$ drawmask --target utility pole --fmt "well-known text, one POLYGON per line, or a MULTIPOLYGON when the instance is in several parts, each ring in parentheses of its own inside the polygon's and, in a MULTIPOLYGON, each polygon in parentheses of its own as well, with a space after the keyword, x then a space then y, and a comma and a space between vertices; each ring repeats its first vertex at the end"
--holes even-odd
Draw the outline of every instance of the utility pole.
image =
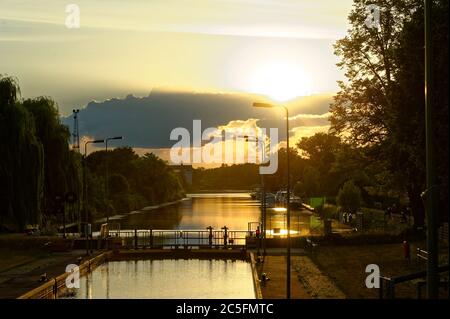
MULTIPOLYGON (((79 109, 74 109, 73 111, 73 115, 74 123, 72 137, 72 149, 77 152, 79 153, 80 151, 79 138, 79 132, 78 117, 79 109)), ((81 218, 80 201, 80 197, 82 196, 77 196, 77 209, 78 229, 78 233, 81 233, 81 218)), ((84 184, 84 180, 83 178, 83 182, 84 184)))
POLYGON ((73 115, 74 123, 72 137, 72 147, 75 151, 80 152, 79 137, 79 132, 78 117, 79 109, 74 109, 73 111, 73 115))

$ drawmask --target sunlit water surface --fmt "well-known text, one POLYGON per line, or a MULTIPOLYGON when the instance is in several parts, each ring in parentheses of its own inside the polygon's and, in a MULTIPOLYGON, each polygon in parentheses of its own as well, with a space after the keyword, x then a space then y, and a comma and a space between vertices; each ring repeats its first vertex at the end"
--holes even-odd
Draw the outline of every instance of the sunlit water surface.
MULTIPOLYGON (((205 230, 207 226, 212 226, 215 230, 220 230, 223 226, 227 226, 230 230, 247 230, 249 222, 261 222, 261 216, 260 203, 256 200, 252 200, 248 193, 221 193, 217 194, 192 194, 188 195, 189 199, 177 204, 147 211, 136 211, 117 220, 111 220, 120 224, 121 229, 151 229, 170 230, 174 229, 181 230, 205 230)), ((310 216, 304 212, 292 211, 291 227, 293 235, 300 234, 304 236, 308 235, 310 231, 310 216)), ((267 229, 280 228, 282 233, 286 228, 286 212, 272 209, 267 209, 267 229)))
POLYGON ((198 260, 194 259, 186 260, 144 260, 108 262, 99 266, 91 273, 81 278, 80 289, 75 289, 72 298, 81 299, 154 299, 158 298, 175 299, 251 299, 255 298, 251 266, 248 262, 239 260, 235 261, 229 260, 198 260))

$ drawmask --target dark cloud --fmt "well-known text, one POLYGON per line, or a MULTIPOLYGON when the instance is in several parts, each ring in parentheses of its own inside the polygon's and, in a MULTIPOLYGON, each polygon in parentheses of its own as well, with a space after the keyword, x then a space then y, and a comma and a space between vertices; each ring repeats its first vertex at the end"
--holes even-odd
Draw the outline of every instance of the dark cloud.
MULTIPOLYGON (((257 109, 250 107, 255 98, 237 94, 188 93, 156 91, 146 97, 138 98, 130 95, 123 99, 114 98, 103 102, 91 102, 79 112, 79 120, 80 136, 89 136, 99 138, 110 136, 123 135, 126 139, 113 143, 117 146, 125 145, 143 148, 167 148, 173 145, 175 141, 170 141, 170 133, 174 128, 183 127, 192 132, 192 120, 202 120, 202 129, 224 125, 234 120, 259 119, 258 127, 280 127, 280 139, 285 139, 283 113, 265 109, 257 109)), ((290 106, 291 116, 302 114, 311 114, 320 115, 327 113, 331 99, 331 95, 318 95, 300 99, 290 106)), ((327 120, 322 117, 312 118, 304 119, 301 115, 299 118, 291 121, 293 127, 301 125, 314 126, 327 120)), ((63 123, 69 126, 72 131, 73 115, 62 119, 63 123)))

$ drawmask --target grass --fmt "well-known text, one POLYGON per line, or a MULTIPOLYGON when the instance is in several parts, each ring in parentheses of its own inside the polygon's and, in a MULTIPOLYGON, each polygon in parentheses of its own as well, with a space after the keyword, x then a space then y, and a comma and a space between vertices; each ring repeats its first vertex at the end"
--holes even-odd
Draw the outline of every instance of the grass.
MULTIPOLYGON (((361 246, 338 246, 320 247, 318 251, 311 257, 314 262, 322 272, 329 276, 348 298, 356 299, 365 298, 378 298, 379 291, 376 289, 368 289, 365 284, 367 275, 365 271, 367 265, 372 264, 379 265, 382 276, 390 277, 408 274, 425 269, 425 262, 416 263, 415 254, 416 247, 425 247, 425 243, 419 242, 411 245, 411 262, 409 263, 404 259, 402 244, 371 245, 361 246)), ((416 294, 416 287, 415 282, 408 282, 396 286, 396 298, 415 298, 416 294)), ((442 263, 448 263, 447 247, 442 247, 442 254, 440 257, 442 263)))
MULTIPOLYGON (((412 220, 409 220, 408 223, 401 223, 399 216, 394 216, 390 219, 385 221, 384 211, 377 209, 367 208, 363 207, 359 210, 364 214, 364 220, 365 228, 363 232, 373 234, 389 234, 393 235, 402 233, 403 232, 411 227, 412 220)), ((339 209, 336 205, 326 204, 323 208, 323 212, 328 218, 332 218, 339 221, 339 209)), ((351 225, 352 227, 356 227, 356 218, 351 225)))

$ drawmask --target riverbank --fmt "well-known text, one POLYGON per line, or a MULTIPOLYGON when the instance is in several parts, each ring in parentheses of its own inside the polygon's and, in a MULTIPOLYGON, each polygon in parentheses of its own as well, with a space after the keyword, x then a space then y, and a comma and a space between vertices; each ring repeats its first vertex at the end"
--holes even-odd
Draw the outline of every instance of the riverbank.
MULTIPOLYGON (((110 221, 116 221, 122 219, 127 216, 129 215, 140 214, 146 212, 147 212, 165 207, 175 205, 181 203, 185 201, 191 200, 191 198, 187 197, 174 201, 168 202, 156 205, 150 206, 145 207, 139 210, 128 212, 130 213, 123 214, 119 214, 108 217, 110 221)), ((106 223, 106 218, 107 217, 95 220, 95 223, 106 223)))

